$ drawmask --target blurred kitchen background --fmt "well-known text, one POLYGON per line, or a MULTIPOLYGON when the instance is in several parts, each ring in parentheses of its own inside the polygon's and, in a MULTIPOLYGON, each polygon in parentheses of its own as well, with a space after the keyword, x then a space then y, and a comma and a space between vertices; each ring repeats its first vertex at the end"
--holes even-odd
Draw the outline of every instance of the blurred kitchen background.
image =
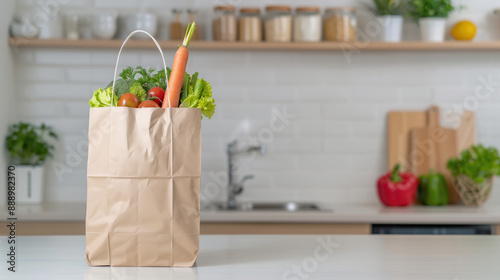
MULTIPOLYGON (((289 201, 316 202, 331 205, 380 205, 375 184, 377 178, 387 171, 387 113, 391 110, 427 110, 433 103, 441 109, 441 125, 450 127, 458 125, 448 117, 467 108, 476 111, 477 142, 490 146, 500 147, 500 57, 497 50, 400 50, 396 48, 379 51, 369 50, 369 43, 357 43, 355 50, 260 50, 192 49, 187 72, 199 72, 200 76, 211 83, 217 106, 213 119, 202 121, 202 201, 226 201, 227 169, 227 144, 237 139, 242 149, 248 145, 266 145, 262 153, 247 153, 238 156, 237 181, 247 174, 255 177, 245 182, 243 193, 236 198, 240 201, 289 201), (492 90, 491 95, 482 100, 470 101, 479 85, 484 85, 485 79, 492 90)), ((2 99, 0 113, 1 130, 3 136, 9 124, 20 121, 51 125, 59 135, 54 157, 46 162, 44 203, 72 203, 83 206, 86 199, 87 134, 89 110, 88 101, 95 89, 106 86, 112 79, 118 48, 83 47, 79 48, 9 46, 6 27, 14 16, 21 17, 45 9, 57 12, 59 24, 67 26, 67 15, 77 15, 81 24, 93 24, 83 20, 97 14, 116 13, 118 20, 116 38, 123 39, 126 33, 126 16, 146 12, 157 16, 157 39, 169 40, 171 23, 175 18, 171 9, 180 10, 183 24, 188 22, 187 9, 196 10, 195 19, 200 28, 200 40, 212 40, 213 6, 228 4, 238 7, 258 6, 263 14, 265 5, 316 6, 320 8, 352 6, 357 7, 358 41, 377 40, 377 33, 369 30, 375 16, 365 7, 372 1, 273 0, 198 1, 132 0, 58 0, 51 1, 17 0, 3 4, 0 15, 3 27, 0 31, 0 43, 2 99)), ((492 41, 500 39, 500 19, 493 12, 499 5, 497 1, 466 0, 453 2, 466 8, 451 14, 447 21, 447 31, 458 21, 465 19, 473 21, 478 28, 474 41, 492 41)), ((162 60, 154 48, 125 48, 119 68, 129 66, 160 67, 162 60)), ((403 41, 420 41, 419 27, 412 19, 404 19, 403 41)), ((497 184, 487 205, 497 205, 500 199, 497 184)), ((174 48, 164 49, 169 66, 172 61, 174 48)), ((0 201, 6 201, 5 183, 0 185, 0 201)), ((60 36, 57 27, 46 36, 60 36)), ((3 160, 0 169, 5 170, 7 160, 3 160)), ((92 36, 79 33, 79 37, 92 36)), ((445 40, 453 40, 448 34, 445 40)))

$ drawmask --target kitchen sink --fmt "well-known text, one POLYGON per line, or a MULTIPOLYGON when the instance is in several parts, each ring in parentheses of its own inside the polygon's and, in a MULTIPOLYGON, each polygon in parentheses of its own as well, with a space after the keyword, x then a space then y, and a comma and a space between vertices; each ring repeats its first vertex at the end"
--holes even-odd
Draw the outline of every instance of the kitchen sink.
POLYGON ((290 202, 246 202, 237 204, 236 208, 228 208, 226 203, 212 203, 206 208, 208 209, 220 211, 277 211, 290 212, 313 211, 332 211, 327 209, 316 203, 290 202))

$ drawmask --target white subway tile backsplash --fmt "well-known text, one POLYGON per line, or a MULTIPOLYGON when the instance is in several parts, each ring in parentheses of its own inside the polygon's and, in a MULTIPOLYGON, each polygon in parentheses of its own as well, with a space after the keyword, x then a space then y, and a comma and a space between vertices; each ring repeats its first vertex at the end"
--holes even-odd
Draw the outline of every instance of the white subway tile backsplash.
POLYGON ((282 138, 275 138, 269 145, 268 151, 272 152, 288 154, 291 152, 298 154, 302 154, 319 153, 321 150, 321 140, 318 136, 318 138, 302 138, 298 139, 282 138))
POLYGON ((393 87, 376 87, 378 88, 370 87, 353 87, 352 92, 353 98, 356 103, 365 103, 382 102, 386 102, 399 103, 399 97, 397 88, 393 87))
POLYGON ((65 50, 39 49, 35 51, 35 63, 41 65, 75 65, 73 66, 90 65, 91 63, 91 56, 89 51, 79 50, 65 50))
MULTIPOLYGON (((223 69, 221 70, 235 69, 236 72, 239 72, 241 68, 245 68, 246 65, 248 65, 248 55, 244 52, 238 52, 216 51, 211 51, 209 55, 202 55, 193 52, 191 53, 188 61, 189 65, 188 69, 197 69, 204 68, 208 66, 212 69, 223 69)), ((172 51, 172 56, 166 56, 169 57, 173 57, 173 50, 169 50, 172 51)), ((171 64, 171 59, 168 63, 171 64)), ((255 59, 254 56, 251 60, 255 59)))
MULTIPOLYGON (((91 52, 91 64, 99 66, 115 66, 117 61, 117 52, 114 50, 104 50, 97 52, 91 52)), ((128 66, 132 66, 141 65, 139 51, 130 50, 125 47, 120 58, 119 65, 119 69, 122 69, 128 66)))
POLYGON ((348 137, 351 133, 351 126, 352 128, 351 122, 347 121, 336 121, 326 120, 321 123, 322 129, 322 134, 323 136, 332 137, 348 137))
POLYGON ((372 122, 353 122, 352 125, 352 135, 355 137, 362 137, 379 138, 383 138, 386 134, 387 133, 386 128, 386 122, 384 121, 374 121, 372 122))
MULTIPOLYGON (((425 110, 432 104, 440 105, 443 114, 448 110, 470 106, 477 87, 482 85, 480 78, 492 77, 494 92, 476 105, 478 140, 484 144, 500 147, 500 113, 500 72, 494 52, 442 52, 426 51, 382 52, 365 51, 359 43, 360 53, 347 54, 341 51, 282 51, 191 51, 187 69, 188 73, 199 72, 200 76, 211 83, 217 106, 215 117, 202 121, 202 195, 213 200, 224 200, 226 196, 225 184, 218 187, 214 195, 204 194, 216 176, 227 175, 226 143, 236 139, 245 144, 265 144, 269 148, 266 155, 241 155, 237 157, 239 178, 246 174, 255 174, 255 179, 247 182, 245 190, 239 199, 243 201, 305 200, 332 203, 364 203, 377 201, 375 181, 387 168, 386 122, 387 112, 391 110, 425 110)), ((47 162, 47 199, 54 201, 84 201, 86 197, 86 155, 80 155, 80 160, 60 180, 51 168, 51 163, 58 162, 67 165, 69 154, 87 139, 89 107, 87 103, 95 89, 106 86, 112 79, 118 49, 52 49, 14 48, 17 78, 16 117, 20 120, 52 125, 61 137, 53 160, 47 162)), ((87 13, 98 8, 108 11, 116 10, 122 14, 133 12, 143 3, 147 9, 162 18, 162 30, 167 27, 172 8, 197 7, 199 11, 197 20, 205 37, 210 38, 213 2, 207 1, 195 1, 131 0, 116 1, 106 0, 76 0, 60 7, 63 12, 81 10, 87 13)), ((119 71, 128 66, 163 68, 158 51, 125 48, 119 64, 119 71)), ((495 6, 467 0, 468 9, 466 14, 454 15, 449 21, 450 25, 462 15, 469 15, 479 25, 478 40, 499 39, 500 34, 494 35, 489 23, 479 20, 495 6)), ((418 26, 409 20, 405 22, 405 39, 419 40, 418 26)), ((17 3, 19 11, 27 11, 35 6, 34 0, 22 0, 17 3)), ((174 50, 169 48, 165 53, 167 66, 171 66, 174 50)), ((309 4, 324 7, 332 4, 328 1, 316 0, 309 4)), ((352 5, 351 1, 339 0, 334 5, 352 5)), ((299 5, 303 3, 280 0, 281 4, 299 5)), ((270 3, 258 0, 251 5, 263 6, 270 3)), ((360 31, 364 27, 360 17, 360 31)))
POLYGON ((66 74, 66 81, 69 83, 100 83, 105 85, 109 83, 109 82, 113 80, 114 69, 110 67, 108 68, 101 68, 89 67, 85 68, 77 67, 70 67, 65 70, 66 74))
POLYGON ((434 91, 434 101, 437 102, 458 103, 461 104, 469 97, 469 98, 474 96, 474 87, 462 87, 454 86, 452 87, 436 87, 434 91))
POLYGON ((216 153, 212 154, 203 154, 202 157, 202 170, 205 171, 215 171, 213 172, 225 171, 227 168, 227 162, 226 155, 223 153, 214 154, 216 153))
POLYGON ((280 171, 274 172, 275 182, 276 186, 274 187, 284 192, 293 191, 298 191, 302 189, 312 190, 316 190, 319 188, 323 188, 329 184, 329 182, 325 182, 324 178, 325 178, 324 174, 325 170, 323 167, 322 169, 314 170, 307 169, 305 170, 300 170, 300 176, 290 176, 290 173, 285 171, 280 171))
POLYGON ((279 87, 259 86, 249 86, 248 89, 248 100, 253 102, 258 101, 266 102, 275 101, 281 101, 289 103, 297 100, 297 91, 295 87, 285 87, 277 86, 279 87))
POLYGON ((36 118, 25 118, 21 120, 39 125, 42 123, 52 126, 55 131, 64 135, 70 134, 71 135, 81 135, 86 137, 88 130, 89 121, 85 118, 62 118, 58 117, 54 118, 44 118, 42 119, 34 117, 36 118))
POLYGON ((296 134, 300 137, 306 137, 321 136, 322 134, 322 121, 320 120, 297 120, 293 122, 293 124, 296 129, 296 134))
MULTIPOLYGON (((327 84, 329 83, 323 78, 321 71, 313 69, 308 70, 310 71, 305 71, 299 67, 296 68, 284 69, 275 73, 275 78, 274 82, 278 85, 292 86, 299 85, 317 86, 327 84)), ((262 70, 255 70, 259 72, 262 70)))
POLYGON ((322 109, 322 114, 324 118, 330 119, 347 121, 352 120, 356 121, 365 120, 370 120, 375 119, 376 105, 370 104, 348 104, 350 105, 331 103, 324 103, 321 105, 322 109))
POLYGON ((237 86, 231 86, 217 85, 215 92, 212 88, 212 93, 213 95, 216 100, 224 100, 228 102, 239 102, 246 101, 248 94, 249 90, 246 86, 245 88, 237 86))
POLYGON ((433 95, 433 91, 431 87, 402 87, 398 88, 398 89, 400 101, 404 103, 409 102, 426 102, 428 103, 432 102, 433 95))
MULTIPOLYGON (((274 77, 284 75, 281 73, 276 73, 270 69, 258 69, 260 70, 252 69, 248 69, 242 68, 235 72, 234 69, 218 70, 219 75, 222 77, 221 83, 225 85, 233 85, 245 87, 245 86, 264 85, 273 85, 275 80, 279 78, 274 77)), ((288 83, 284 85, 289 85, 288 83)), ((199 70, 200 72, 203 70, 199 70)), ((205 73, 203 75, 207 75, 205 73)))
POLYGON ((325 138, 323 141, 323 150, 328 153, 356 155, 357 154, 373 154, 378 153, 385 148, 385 141, 379 138, 355 138, 351 139, 345 138, 325 138))
POLYGON ((259 170, 287 170, 294 171, 297 167, 297 157, 293 154, 288 155, 268 153, 267 155, 261 156, 258 155, 253 157, 248 160, 248 167, 252 169, 259 170))
POLYGON ((56 67, 48 67, 26 66, 18 66, 17 71, 17 77, 22 78, 24 82, 61 82, 64 78, 63 69, 56 67))
POLYGON ((304 155, 298 155, 298 162, 299 170, 314 171, 320 170, 323 171, 334 171, 338 172, 351 170, 351 157, 343 155, 338 155, 334 156, 326 154, 306 154, 304 155))
POLYGON ((302 102, 306 102, 308 103, 322 101, 330 101, 340 103, 349 101, 351 96, 351 91, 349 87, 345 86, 300 86, 298 92, 299 100, 302 102))
POLYGON ((208 153, 220 154, 224 154, 226 151, 226 142, 223 141, 219 138, 215 138, 203 137, 202 140, 202 149, 208 153))
MULTIPOLYGON (((57 99, 61 100, 70 99, 88 100, 92 97, 92 93, 94 90, 90 85, 81 83, 77 84, 67 83, 69 84, 36 84, 34 87, 34 96, 38 98, 47 99, 57 99)), ((25 94, 28 96, 33 94, 33 92, 25 94)), ((88 106, 87 102, 81 102, 86 104, 88 106)))
POLYGON ((286 69, 289 68, 295 69, 298 65, 297 60, 300 55, 296 55, 296 53, 281 54, 277 55, 276 53, 272 52, 249 52, 246 56, 240 55, 240 57, 233 66, 236 65, 243 66, 241 60, 246 57, 246 62, 244 65, 254 71, 259 71, 265 68, 271 68, 271 69, 277 65, 281 68, 281 67, 286 69))
POLYGON ((88 118, 90 110, 88 102, 82 101, 78 102, 74 101, 69 101, 64 103, 64 112, 65 116, 73 117, 77 117, 88 118))
POLYGON ((14 53, 16 57, 16 61, 17 65, 32 64, 35 60, 35 51, 31 50, 32 49, 27 49, 13 48, 13 53, 14 53))
POLYGON ((64 117, 63 110, 63 101, 32 101, 24 100, 18 104, 17 116, 20 118, 39 118, 64 117))

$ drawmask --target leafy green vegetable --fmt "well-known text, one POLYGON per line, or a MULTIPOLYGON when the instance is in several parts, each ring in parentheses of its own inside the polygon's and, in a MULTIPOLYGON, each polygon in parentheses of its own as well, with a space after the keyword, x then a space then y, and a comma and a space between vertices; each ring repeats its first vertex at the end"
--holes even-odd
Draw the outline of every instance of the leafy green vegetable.
POLYGON ((48 141, 51 139, 58 139, 57 135, 52 128, 42 123, 39 127, 28 123, 19 122, 21 123, 11 125, 9 128, 9 132, 6 138, 6 145, 14 164, 31 165, 39 165, 43 164, 47 157, 52 157, 52 151, 56 148, 48 141))
POLYGON ((200 108, 202 115, 211 119, 211 118, 215 112, 215 101, 212 95, 212 89, 210 83, 202 79, 196 80, 194 88, 190 85, 189 86, 188 94, 186 98, 180 102, 182 102, 180 107, 200 108))
POLYGON ((481 183, 488 178, 495 175, 500 176, 500 157, 497 149, 493 147, 484 148, 480 143, 479 145, 473 146, 470 149, 462 151, 459 158, 450 158, 447 164, 448 169, 452 172, 453 176, 457 177, 459 175, 466 175, 476 182, 481 183))
POLYGON ((100 107, 107 107, 116 106, 118 101, 118 97, 115 93, 113 100, 113 105, 111 101, 112 92, 112 88, 110 87, 109 87, 105 89, 100 88, 93 93, 93 97, 89 100, 89 104, 91 108, 100 107))
MULTIPOLYGON (((130 91, 131 85, 135 83, 135 80, 128 80, 120 79, 116 81, 115 86, 115 94, 118 98, 119 99, 123 94, 131 92, 130 91)), ((112 87, 113 83, 112 81, 105 87, 108 88, 112 87)))
MULTIPOLYGON (((166 88, 165 75, 164 70, 160 70, 156 74, 152 74, 156 71, 152 68, 146 69, 139 66, 135 68, 129 66, 123 70, 119 75, 123 79, 120 80, 130 81, 137 81, 143 88, 147 93, 151 88, 159 86, 159 87, 166 88), (136 76, 139 75, 139 77, 136 76)), ((112 81, 108 86, 112 85, 112 81)), ((129 84, 129 89, 132 84, 129 84)))
POLYGON ((415 18, 415 19, 433 17, 447 18, 451 12, 455 10, 455 7, 452 5, 451 0, 410 0, 409 5, 410 3, 410 9, 409 14, 415 18))
POLYGON ((145 100, 146 100, 147 96, 146 90, 143 87, 140 82, 136 81, 131 86, 129 90, 129 92, 137 96, 141 102, 145 100))
MULTIPOLYGON (((156 87, 166 88, 166 82, 171 73, 171 69, 167 68, 167 74, 163 69, 155 72, 153 68, 147 69, 140 67, 133 68, 129 66, 118 75, 122 78, 116 81, 115 90, 115 94, 118 98, 127 93, 133 93, 139 98, 141 102, 147 99, 147 93, 151 88, 156 87)), ((181 90, 179 103, 181 107, 196 108, 200 108, 203 116, 211 118, 215 111, 215 101, 212 95, 212 89, 210 83, 202 79, 198 79, 198 71, 191 76, 186 72, 181 90)), ((93 107, 104 107, 98 100, 96 96, 88 103, 93 107)), ((112 82, 106 87, 106 91, 112 86, 112 82)), ((166 92, 165 97, 168 96, 166 92)))
POLYGON ((406 0, 373 0, 374 4, 375 4, 375 8, 371 8, 372 11, 376 14, 380 16, 389 15, 402 15, 403 13, 404 7, 406 3, 406 0))

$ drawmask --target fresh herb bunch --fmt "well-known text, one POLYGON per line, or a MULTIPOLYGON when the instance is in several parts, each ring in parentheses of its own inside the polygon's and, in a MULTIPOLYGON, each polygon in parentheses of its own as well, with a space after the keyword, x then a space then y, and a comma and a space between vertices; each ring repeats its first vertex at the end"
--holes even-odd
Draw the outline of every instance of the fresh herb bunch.
POLYGON ((406 1, 400 0, 373 0, 374 4, 375 4, 375 8, 372 8, 372 11, 376 14, 380 16, 391 15, 401 15, 403 14, 406 3, 406 1))
POLYGON ((49 143, 50 138, 55 139, 59 138, 52 128, 43 124, 37 126, 27 123, 20 122, 20 123, 11 125, 9 128, 9 132, 6 138, 6 145, 14 164, 29 165, 39 165, 43 164, 47 157, 52 157, 52 151, 55 149, 53 145, 49 143))
POLYGON ((165 70, 160 70, 154 75, 155 69, 152 68, 146 69, 140 66, 139 66, 134 69, 133 67, 129 66, 122 71, 119 75, 123 80, 135 80, 139 82, 143 86, 146 91, 149 91, 151 88, 156 87, 166 88, 165 70), (136 78, 139 73, 140 77, 136 78))
POLYGON ((497 149, 493 147, 486 148, 480 144, 479 144, 461 152, 460 158, 450 158, 447 164, 447 167, 456 178, 459 175, 466 175, 476 182, 481 183, 492 176, 500 176, 500 157, 497 149))
POLYGON ((410 0, 409 5, 410 9, 408 13, 416 19, 423 18, 435 17, 442 18, 447 18, 451 12, 455 10, 455 7, 452 5, 451 0, 410 0))

